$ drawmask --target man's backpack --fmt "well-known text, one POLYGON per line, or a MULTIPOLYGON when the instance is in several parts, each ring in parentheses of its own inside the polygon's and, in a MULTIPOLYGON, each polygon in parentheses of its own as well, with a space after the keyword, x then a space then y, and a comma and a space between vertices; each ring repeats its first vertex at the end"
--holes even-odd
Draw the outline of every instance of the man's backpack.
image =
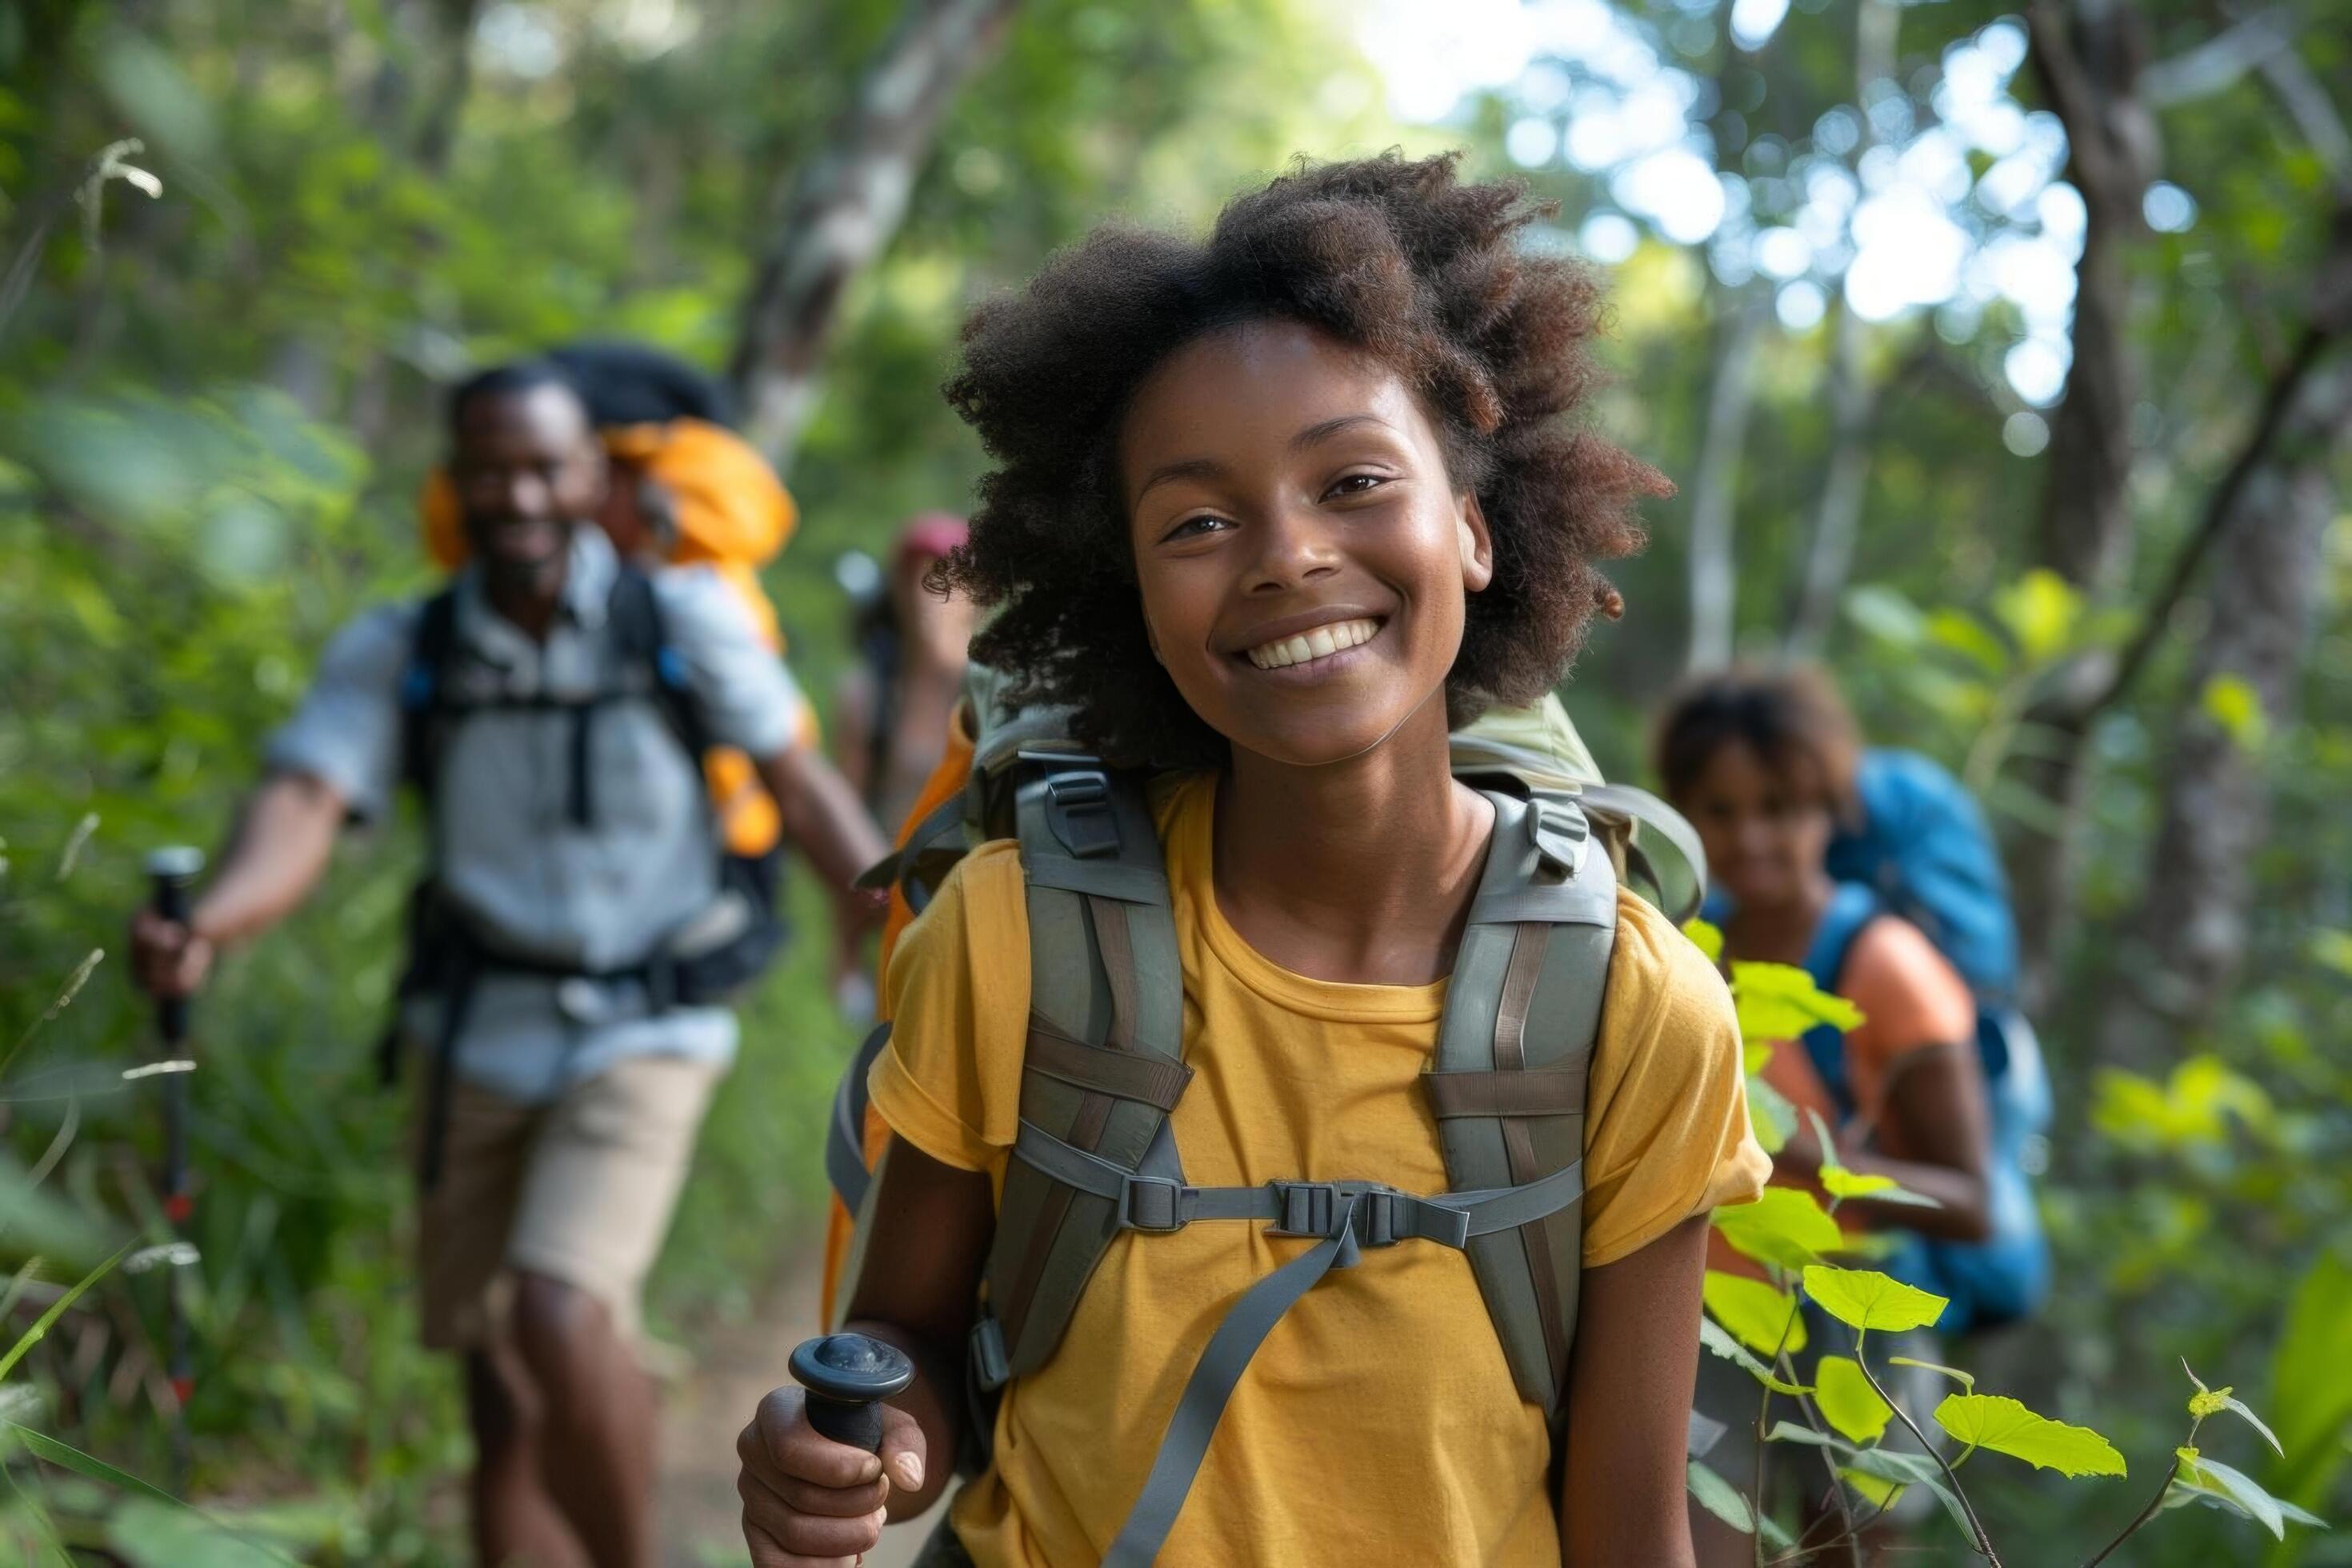
MULTIPOLYGON (((2011 1003, 2017 977, 2017 934, 2005 877, 1984 816, 1962 783, 1937 763, 1916 753, 1873 750, 1858 771, 1859 821, 1831 843, 1826 867, 1840 885, 1816 931, 1805 965, 1818 986, 1834 991, 1853 939, 1880 912, 1895 912, 1919 928, 1969 984, 1978 1003, 1977 1045, 1988 1089, 1992 1133, 1988 1179, 1992 1232, 1984 1242, 1960 1243, 1906 1234, 1887 1265, 1890 1272, 1952 1300, 1938 1326, 1954 1332, 2015 1321, 2037 1311, 2049 1291, 2050 1262, 2031 1181, 2043 1163, 2042 1141, 2053 1111, 2048 1077, 2034 1031, 2011 1003)), ((1822 1026, 1804 1037, 1809 1057, 1843 1116, 1854 1111, 1840 1033, 1822 1026)))
MULTIPOLYGON (((1149 1563, 1173 1524, 1230 1394, 1273 1325, 1330 1269, 1352 1266, 1362 1247, 1428 1241, 1466 1253, 1521 1396, 1560 1418, 1580 1279, 1585 1084, 1613 941, 1618 883, 1678 889, 1693 907, 1705 873, 1686 825, 1650 796, 1601 787, 1558 702, 1456 736, 1455 773, 1486 791, 1496 812, 1492 847, 1458 952, 1426 1088, 1454 1191, 1414 1195, 1370 1181, 1284 1182, 1234 1189, 1189 1185, 1168 1121, 1192 1075, 1182 1059, 1182 983, 1162 849, 1141 774, 1107 768, 1071 742, 1066 710, 998 710, 993 675, 976 668, 966 700, 976 744, 965 789, 908 835, 902 850, 868 876, 925 901, 962 854, 987 838, 1016 838, 1025 879, 1033 985, 1019 1129, 1005 1178, 966 1365, 976 1405, 971 1431, 984 1449, 999 1390, 1051 1360, 1094 1269, 1121 1231, 1162 1235, 1196 1222, 1251 1220, 1316 1243, 1244 1292, 1215 1331, 1186 1384, 1141 1493, 1104 1562, 1149 1563)), ((877 1188, 864 1162, 866 1074, 888 1037, 885 1023, 844 1074, 828 1141, 827 1168, 863 1238, 877 1188)))
MULTIPOLYGON (((756 978, 779 954, 786 934, 780 907, 782 851, 772 847, 755 857, 719 850, 717 899, 708 910, 655 951, 620 968, 590 971, 505 949, 447 907, 430 868, 410 897, 408 962, 397 992, 401 999, 429 993, 443 998, 443 1016, 432 1059, 423 1167, 428 1184, 437 1173, 452 1057, 476 979, 493 972, 642 983, 656 1009, 723 1004, 756 978)), ((596 810, 591 733, 601 711, 622 700, 651 700, 682 750, 699 762, 711 749, 709 734, 682 658, 668 638, 652 578, 625 563, 616 574, 606 610, 612 653, 603 687, 584 696, 511 698, 469 691, 461 678, 455 584, 434 595, 422 606, 399 688, 402 777, 430 814, 436 809, 442 758, 455 728, 482 711, 520 710, 563 714, 568 720, 566 813, 578 826, 593 824, 596 810)), ((386 1035, 382 1063, 387 1079, 397 1068, 397 1031, 386 1035)))

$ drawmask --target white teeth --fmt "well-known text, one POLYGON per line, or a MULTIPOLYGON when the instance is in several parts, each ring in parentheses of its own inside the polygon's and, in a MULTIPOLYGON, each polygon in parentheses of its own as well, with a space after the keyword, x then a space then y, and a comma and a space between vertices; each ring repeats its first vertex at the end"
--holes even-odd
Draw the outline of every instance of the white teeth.
POLYGON ((1378 623, 1369 619, 1355 619, 1316 627, 1305 633, 1268 642, 1248 651, 1246 656, 1257 668, 1271 669, 1310 662, 1369 642, 1378 632, 1378 623))

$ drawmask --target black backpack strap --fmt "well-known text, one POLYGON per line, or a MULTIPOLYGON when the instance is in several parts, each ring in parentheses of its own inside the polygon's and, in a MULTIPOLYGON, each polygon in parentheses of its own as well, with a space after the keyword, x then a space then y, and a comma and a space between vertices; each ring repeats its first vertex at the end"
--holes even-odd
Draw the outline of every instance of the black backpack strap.
POLYGON ((608 625, 621 670, 640 669, 651 678, 651 692, 683 747, 698 761, 713 745, 708 720, 691 683, 688 668, 669 636, 653 577, 640 567, 625 563, 615 579, 607 606, 608 625))
POLYGON ((400 775, 403 783, 415 789, 429 809, 436 788, 442 721, 447 710, 446 688, 457 648, 456 588, 452 584, 426 599, 420 609, 398 695, 400 710, 400 775))

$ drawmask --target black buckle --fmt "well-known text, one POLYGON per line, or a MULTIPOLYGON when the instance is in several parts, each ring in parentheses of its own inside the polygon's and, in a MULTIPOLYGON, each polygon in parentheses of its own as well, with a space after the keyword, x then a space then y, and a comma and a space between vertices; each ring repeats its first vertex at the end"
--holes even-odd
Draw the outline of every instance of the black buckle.
POLYGON ((1276 1181, 1268 1184, 1275 1195, 1276 1214, 1268 1229, 1268 1235, 1328 1237, 1332 1233, 1339 1202, 1347 1197, 1356 1200, 1349 1228, 1359 1245, 1385 1247, 1402 1238, 1396 1226, 1401 1193, 1376 1184, 1350 1182, 1323 1183, 1276 1181))
POLYGON ((1193 1189, 1171 1179, 1132 1174, 1122 1183, 1118 1205, 1121 1227, 1153 1234, 1168 1234, 1181 1229, 1188 1222, 1184 1212, 1186 1197, 1193 1189))
POLYGON ((1096 769, 1073 769, 1048 773, 1044 779, 1048 823, 1055 837, 1074 858, 1083 859, 1117 855, 1119 835, 1110 804, 1110 790, 1107 774, 1096 769))

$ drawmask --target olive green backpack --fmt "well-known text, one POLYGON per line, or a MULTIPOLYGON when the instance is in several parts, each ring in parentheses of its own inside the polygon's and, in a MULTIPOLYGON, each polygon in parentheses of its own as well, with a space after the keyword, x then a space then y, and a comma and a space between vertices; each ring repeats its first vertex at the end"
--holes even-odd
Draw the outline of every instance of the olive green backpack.
MULTIPOLYGON (((1094 1269, 1119 1234, 1160 1235, 1203 1221, 1247 1221, 1316 1243, 1246 1290, 1215 1330, 1185 1386, 1142 1491, 1104 1561, 1109 1565, 1148 1564, 1174 1523, 1229 1395, 1274 1324, 1329 1270, 1354 1265, 1361 1248, 1422 1240, 1466 1252, 1520 1395, 1560 1418, 1580 1288, 1586 1077, 1608 972, 1620 879, 1678 921, 1695 912, 1704 890, 1704 859, 1687 824, 1643 792, 1604 785, 1558 700, 1492 713, 1454 736, 1454 773, 1487 795, 1496 813, 1492 844, 1454 963, 1433 1061, 1423 1079, 1454 1190, 1414 1195, 1370 1181, 1279 1181, 1247 1188, 1189 1185, 1168 1122, 1192 1074, 1183 1061, 1181 977, 1163 857, 1141 774, 1108 769, 1070 740, 1066 710, 1001 710, 994 675, 978 669, 966 697, 977 742, 967 788, 930 816, 867 880, 898 883, 919 910, 961 856, 988 838, 1017 838, 1026 885, 1033 996, 1020 1111, 967 1363, 982 1460, 996 1392, 1051 1359, 1094 1269)), ((828 1139, 827 1171, 858 1225, 842 1289, 851 1289, 877 1186, 862 1158, 866 1072, 888 1037, 887 1023, 871 1036, 840 1082, 828 1139)))

